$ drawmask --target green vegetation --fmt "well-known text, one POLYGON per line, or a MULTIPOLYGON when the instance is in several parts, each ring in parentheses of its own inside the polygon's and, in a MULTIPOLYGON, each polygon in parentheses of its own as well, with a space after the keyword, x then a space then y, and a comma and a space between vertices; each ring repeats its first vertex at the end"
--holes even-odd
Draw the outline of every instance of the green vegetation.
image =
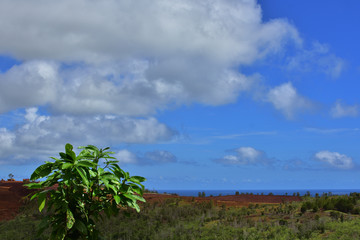
MULTIPOLYGON (((357 212, 352 211, 359 207, 359 194, 352 194, 348 196, 337 196, 305 197, 304 201, 299 202, 276 204, 251 204, 247 207, 227 207, 223 205, 216 206, 213 201, 207 201, 185 200, 176 196, 166 200, 145 203, 141 204, 142 211, 138 213, 131 209, 120 209, 120 214, 105 219, 101 222, 96 222, 99 229, 103 234, 103 238, 108 240, 129 239, 202 239, 206 240, 215 239, 221 239, 225 240, 232 239, 360 239, 360 217, 357 212), (339 210, 344 202, 346 207, 348 202, 353 204, 353 210, 340 211, 339 210), (324 207, 327 202, 334 203, 333 208, 325 209, 324 207), (312 207, 308 209, 302 209, 310 203, 312 207)), ((49 238, 50 231, 46 230, 38 239, 34 230, 46 213, 38 213, 34 201, 28 203, 14 220, 0 223, 0 232, 3 240, 34 239, 41 240, 49 238)))
POLYGON ((146 179, 138 176, 131 177, 128 172, 123 171, 118 165, 114 158, 110 156, 113 152, 106 151, 110 148, 100 149, 91 145, 79 148, 83 149, 77 157, 71 144, 66 144, 65 149, 65 153, 59 153, 60 158, 52 158, 55 162, 47 162, 37 168, 31 176, 32 181, 42 178, 46 178, 45 181, 29 183, 24 185, 32 189, 42 189, 33 195, 30 200, 38 198, 38 208, 40 212, 45 208, 45 204, 47 204, 46 212, 41 216, 42 220, 39 224, 39 237, 46 229, 51 228, 50 239, 92 239, 96 240, 101 238, 100 233, 96 227, 96 223, 103 217, 102 212, 108 217, 119 214, 120 207, 130 207, 140 211, 137 201, 146 202, 142 196, 144 187, 141 183, 146 179))
POLYGON ((9 179, 13 179, 14 175, 11 173, 8 175, 9 179))
POLYGON ((356 194, 352 194, 349 196, 341 196, 333 197, 326 195, 321 196, 323 197, 319 197, 317 194, 315 198, 303 202, 302 206, 301 207, 301 212, 303 213, 308 210, 313 210, 311 211, 316 212, 320 210, 336 210, 340 212, 347 213, 359 214, 360 212, 360 208, 356 207, 359 196, 356 194))

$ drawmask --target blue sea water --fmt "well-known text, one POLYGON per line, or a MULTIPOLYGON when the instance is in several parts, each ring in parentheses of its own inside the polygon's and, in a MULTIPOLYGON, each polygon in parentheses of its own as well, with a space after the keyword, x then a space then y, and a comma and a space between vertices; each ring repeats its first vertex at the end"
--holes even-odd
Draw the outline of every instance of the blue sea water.
POLYGON ((271 193, 275 195, 287 195, 291 196, 298 193, 303 196, 309 192, 311 196, 315 196, 317 192, 320 196, 325 193, 335 195, 344 195, 349 194, 353 192, 360 192, 360 189, 308 189, 310 190, 304 189, 295 189, 289 190, 290 189, 286 190, 157 190, 158 193, 176 194, 180 196, 192 196, 197 197, 199 193, 205 192, 206 196, 216 196, 223 195, 221 196, 230 195, 234 195, 238 191, 241 195, 241 193, 246 194, 246 193, 250 194, 251 193, 255 195, 267 195, 271 193))

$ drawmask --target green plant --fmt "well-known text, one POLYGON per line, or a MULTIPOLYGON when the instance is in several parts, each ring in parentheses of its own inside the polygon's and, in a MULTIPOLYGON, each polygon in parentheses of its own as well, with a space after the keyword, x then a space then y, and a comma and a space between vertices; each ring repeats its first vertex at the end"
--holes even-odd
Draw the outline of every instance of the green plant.
POLYGON ((43 220, 39 227, 39 235, 43 231, 48 228, 52 230, 50 239, 100 239, 100 234, 94 223, 103 217, 102 211, 109 217, 118 214, 120 207, 130 207, 140 211, 137 201, 146 202, 142 196, 144 187, 141 183, 145 181, 145 178, 138 176, 131 177, 128 172, 123 171, 119 166, 115 158, 110 156, 114 152, 106 151, 110 148, 100 149, 91 145, 84 147, 78 147, 83 150, 76 156, 72 144, 66 144, 65 149, 65 153, 59 152, 60 158, 52 158, 55 162, 47 162, 37 168, 31 176, 31 180, 46 178, 45 181, 26 184, 30 189, 42 189, 33 195, 30 200, 37 198, 40 213, 44 208, 47 201, 49 214, 43 220))

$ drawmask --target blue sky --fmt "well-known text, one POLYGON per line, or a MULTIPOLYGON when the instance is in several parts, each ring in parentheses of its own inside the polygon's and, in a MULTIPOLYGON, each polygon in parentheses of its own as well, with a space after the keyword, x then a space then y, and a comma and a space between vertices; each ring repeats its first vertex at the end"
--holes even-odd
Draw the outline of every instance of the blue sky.
POLYGON ((6 178, 10 172, 18 179, 27 178, 38 165, 63 149, 67 142, 77 146, 92 144, 102 147, 111 146, 125 171, 147 177, 146 187, 150 189, 280 189, 359 188, 360 143, 360 102, 358 93, 360 88, 360 35, 358 31, 360 3, 356 1, 289 1, 285 0, 255 1, 250 0, 180 1, 117 1, 95 2, 89 0, 75 1, 5 0, 0 2, 0 149, 0 178, 6 178))

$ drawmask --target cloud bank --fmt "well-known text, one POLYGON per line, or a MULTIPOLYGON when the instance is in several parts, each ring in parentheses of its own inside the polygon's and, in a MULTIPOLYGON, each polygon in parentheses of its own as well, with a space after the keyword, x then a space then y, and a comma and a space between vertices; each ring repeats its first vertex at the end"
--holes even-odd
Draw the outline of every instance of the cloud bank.
POLYGON ((13 130, 4 128, 0 128, 0 138, 1 142, 0 151, 0 163, 4 163, 6 159, 11 163, 16 164, 22 161, 33 159, 42 159, 47 158, 57 152, 62 151, 64 146, 67 142, 71 142, 75 146, 81 146, 91 144, 99 146, 103 146, 115 145, 121 143, 153 143, 172 140, 177 134, 177 132, 160 123, 154 118, 135 119, 131 118, 112 116, 81 117, 59 116, 51 116, 39 115, 36 108, 28 108, 24 117, 24 124, 13 130))
POLYGON ((0 2, 0 54, 6 54, 24 62, 0 75, 0 112, 6 112, 21 107, 48 106, 51 111, 61 114, 114 114, 128 116, 145 116, 153 114, 157 111, 181 104, 196 102, 208 105, 220 105, 236 101, 239 94, 250 89, 253 83, 252 78, 237 71, 240 65, 248 65, 271 54, 279 53, 288 42, 300 45, 301 41, 295 28, 284 19, 276 19, 266 22, 262 22, 261 7, 253 0, 235 1, 227 0, 189 1, 191 0, 169 2, 160 0, 149 2, 144 0, 138 1, 115 0, 95 2, 90 0, 74 1, 43 1, 30 2, 23 0, 6 0, 0 2))
MULTIPOLYGON (((50 156, 55 152, 62 151, 64 143, 69 141, 75 145, 92 144, 151 143, 171 140, 177 133, 153 117, 158 111, 194 103, 216 106, 235 102, 241 93, 251 91, 257 87, 256 78, 241 72, 241 67, 251 65, 272 55, 280 53, 290 44, 301 49, 302 41, 295 27, 284 19, 274 19, 266 22, 262 20, 261 6, 254 0, 206 0, 202 1, 182 0, 168 1, 160 0, 146 1, 110 0, 106 1, 74 0, 55 1, 49 0, 1 0, 0 8, 0 54, 16 59, 20 63, 0 73, 0 114, 6 114, 13 110, 27 108, 23 123, 13 129, 0 128, 0 162, 10 158, 12 162, 44 156, 50 156), (51 115, 39 115, 36 106, 47 110, 51 115)), ((260 97, 262 101, 269 102, 289 119, 312 106, 309 100, 299 94, 290 82, 272 88, 260 97)), ((251 148, 239 148, 234 155, 225 156, 222 163, 249 164, 265 164, 263 152, 251 148)), ((150 152, 140 157, 124 150, 118 153, 127 162, 173 162, 177 159, 169 153, 160 151, 150 152)), ((321 66, 326 72, 337 64, 331 75, 338 76, 342 70, 341 59, 333 58, 329 64, 324 60, 321 66)), ((290 63, 295 67, 309 58, 300 56, 290 63)), ((322 50, 320 45, 317 56, 324 52, 325 59, 329 59, 328 51, 322 50)))

